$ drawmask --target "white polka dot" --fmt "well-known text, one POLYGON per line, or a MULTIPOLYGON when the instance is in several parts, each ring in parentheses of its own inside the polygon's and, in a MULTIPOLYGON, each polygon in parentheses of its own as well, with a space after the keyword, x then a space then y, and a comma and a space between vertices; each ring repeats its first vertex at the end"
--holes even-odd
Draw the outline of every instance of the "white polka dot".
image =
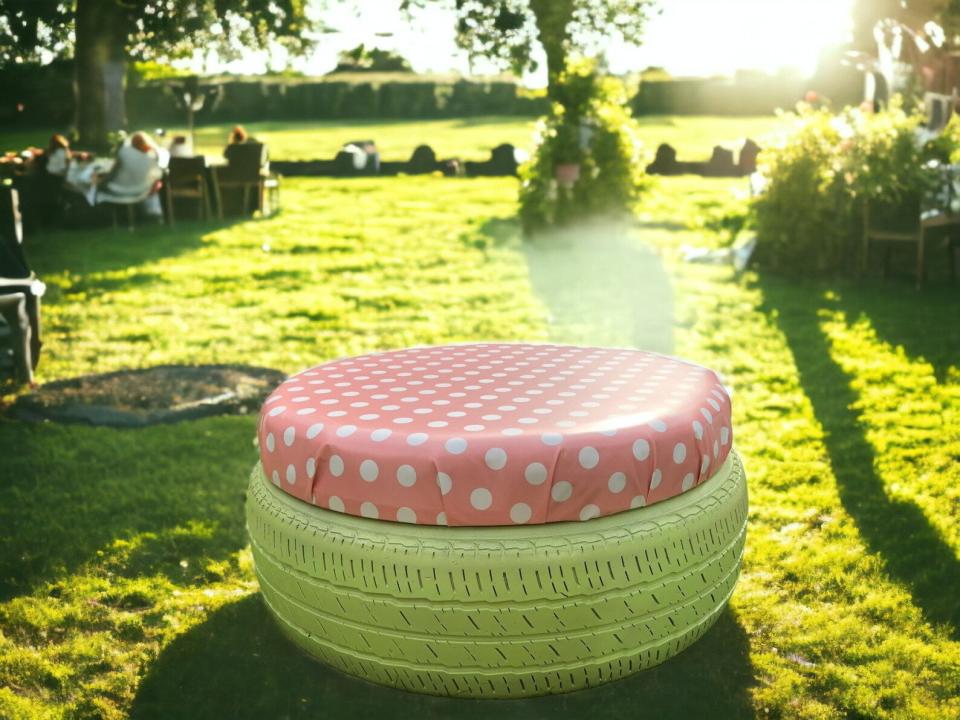
POLYGON ((661 470, 655 469, 652 475, 651 479, 650 490, 655 489, 661 484, 662 480, 662 474, 661 470))
POLYGON ((414 421, 413 419, 408 417, 399 417, 392 420, 396 424, 408 424, 414 421))
POLYGON ((518 503, 513 505, 510 511, 510 519, 516 524, 523 524, 528 522, 532 516, 532 509, 527 503, 518 503))
POLYGON ((599 452, 593 447, 588 446, 581 449, 578 454, 578 460, 580 465, 585 469, 592 469, 596 467, 600 460, 599 452))
POLYGON ((400 484, 405 487, 410 487, 414 485, 417 478, 415 469, 411 466, 407 464, 399 466, 396 475, 397 479, 400 484))
POLYGON ((633 444, 633 453, 635 458, 640 461, 644 460, 649 456, 650 450, 650 446, 648 441, 644 439, 638 439, 633 444))
POLYGON ((339 437, 348 437, 354 434, 357 429, 355 425, 346 425, 339 427, 336 431, 336 435, 339 437))
POLYGON ((265 444, 268 451, 272 453, 275 449, 275 439, 273 433, 268 433, 265 440, 265 444))
POLYGON ((340 477, 344 471, 344 460, 338 455, 332 455, 329 462, 330 473, 336 477, 340 477))
POLYGON ((708 423, 712 424, 713 420, 712 414, 705 408, 701 408, 700 412, 707 421, 708 423))
POLYGON ((646 504, 646 499, 644 495, 639 495, 631 498, 630 508, 633 509, 644 507, 646 504))
POLYGON ((375 413, 366 413, 359 416, 359 419, 367 421, 379 419, 380 415, 375 413))
POLYGON ((682 483, 682 490, 686 491, 692 488, 694 484, 695 480, 693 473, 689 473, 684 476, 682 483))
POLYGON ((492 504, 493 500, 491 492, 485 488, 476 488, 471 493, 470 498, 471 506, 478 510, 487 510, 492 504))
POLYGON ((479 432, 484 430, 485 426, 477 424, 469 424, 471 425, 466 425, 464 429, 469 432, 479 432))
POLYGON ((440 512, 437 516, 436 520, 436 524, 444 526, 448 524, 447 517, 445 512, 440 512))
POLYGON ((673 451, 673 459, 676 464, 682 464, 686 458, 687 451, 686 447, 684 443, 677 443, 673 451))
POLYGON ((427 425, 432 428, 442 428, 447 426, 449 424, 445 421, 430 421, 427 425))
POLYGON ((296 430, 294 426, 289 426, 284 430, 283 437, 284 444, 288 447, 292 446, 295 440, 296 430))
POLYGON ((503 430, 500 433, 506 436, 516 436, 521 435, 523 431, 517 428, 507 428, 503 430))
POLYGON ((271 409, 268 413, 269 416, 274 417, 284 412, 287 408, 281 405, 282 406, 277 406, 271 409))
POLYGON ((382 442, 389 438, 392 433, 390 429, 383 428, 379 428, 374 430, 371 434, 371 439, 375 442, 382 442))
POLYGON ((666 423, 662 420, 656 419, 648 423, 649 426, 657 432, 665 432, 667 429, 666 423))
POLYGON ((372 482, 377 479, 379 472, 379 468, 376 462, 370 459, 366 459, 361 462, 360 467, 360 474, 362 479, 368 482, 372 482))
POLYGON ((728 444, 729 440, 729 428, 725 426, 721 428, 720 437, 720 441, 722 445, 728 444))
POLYGON ((542 442, 547 445, 553 446, 558 445, 562 442, 563 438, 562 434, 556 433, 546 433, 541 436, 542 442))
POLYGON ((709 467, 710 463, 710 458, 708 455, 704 455, 702 458, 700 473, 702 477, 706 472, 709 467))
POLYGON ((329 498, 328 502, 328 506, 330 510, 341 513, 345 511, 345 506, 341 498, 334 495, 329 498))
POLYGON ((492 470, 501 470, 507 464, 507 454, 502 448, 489 448, 485 454, 484 459, 486 466, 492 470))
POLYGON ((396 517, 398 522, 410 523, 412 524, 417 522, 416 513, 411 509, 407 507, 400 507, 397 511, 396 517))
POLYGON ((703 425, 698 421, 693 421, 692 425, 695 436, 697 440, 701 440, 703 437, 703 425))
POLYGON ((360 510, 362 516, 368 518, 375 519, 379 519, 379 511, 376 505, 371 502, 367 501, 362 504, 360 510))
POLYGON ((614 472, 610 477, 608 481, 608 487, 611 492, 616 493, 623 491, 626 485, 626 475, 622 472, 614 472))
POLYGON ((714 410, 715 411, 719 412, 720 410, 720 405, 712 398, 707 398, 708 403, 714 410))
POLYGON ((719 444, 717 440, 714 440, 713 447, 713 456, 716 460, 719 456, 719 444))
POLYGON ((428 435, 425 433, 413 433, 407 437, 407 444, 413 446, 418 446, 424 444, 428 439, 428 435))
POLYGON ((308 429, 305 436, 309 439, 314 439, 324 428, 324 423, 316 423, 311 425, 308 429))
POLYGON ((305 467, 307 476, 310 479, 312 479, 315 473, 316 467, 316 462, 315 458, 311 457, 307 459, 305 467))
POLYGON ((306 407, 308 408, 301 408, 295 413, 299 416, 305 416, 313 414, 317 412, 316 408, 306 407))
POLYGON ((285 475, 286 479, 289 484, 294 484, 297 478, 296 469, 293 464, 288 464, 285 475))
POLYGON ((462 454, 467 448, 467 441, 461 438, 454 437, 447 440, 445 444, 445 449, 452 454, 462 454))
POLYGON ((588 504, 581 509, 580 516, 580 521, 586 521, 598 517, 600 513, 600 510, 598 506, 594 504, 588 504))
POLYGON ((548 473, 545 466, 537 461, 528 465, 525 470, 524 475, 527 482, 533 485, 540 485, 546 481, 548 473))
POLYGON ((278 486, 279 486, 280 482, 280 477, 278 471, 274 470, 271 475, 271 479, 273 483, 274 484, 278 486))
POLYGON ((437 476, 437 483, 443 496, 446 495, 452 490, 452 477, 446 473, 439 472, 437 476))
POLYGON ((571 497, 573 488, 570 482, 565 481, 561 481, 553 485, 551 492, 551 496, 555 502, 562 502, 567 500, 571 497))

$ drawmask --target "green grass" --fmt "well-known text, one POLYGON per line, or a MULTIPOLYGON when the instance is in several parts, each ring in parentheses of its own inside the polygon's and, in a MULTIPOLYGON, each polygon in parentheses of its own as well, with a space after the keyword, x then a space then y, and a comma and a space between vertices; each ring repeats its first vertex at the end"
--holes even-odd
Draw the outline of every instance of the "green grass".
MULTIPOLYGON (((680 177, 657 182, 632 229, 593 226, 535 246, 520 243, 515 222, 515 180, 404 179, 352 181, 288 181, 280 217, 228 226, 183 224, 177 231, 53 234, 30 244, 31 258, 50 286, 42 379, 165 362, 232 361, 294 369, 334 356, 418 343, 495 338, 595 342, 666 349, 721 370, 733 388, 737 442, 749 472, 751 516, 744 570, 728 612, 702 642, 663 666, 607 688, 574 695, 488 705, 396 693, 327 671, 296 653, 276 632, 257 598, 241 520, 246 473, 255 458, 253 417, 219 418, 131 431, 1 422, 0 435, 0 718, 490 717, 636 716, 638 704, 649 717, 946 718, 960 715, 960 329, 960 294, 940 281, 918 294, 908 279, 881 282, 806 282, 679 262, 679 246, 723 243, 703 222, 736 203, 741 182, 680 177)), ((688 126, 687 147, 733 129, 705 124, 688 126)))
MULTIPOLYGON (((271 158, 279 160, 331 159, 344 143, 371 138, 377 143, 382 158, 389 160, 406 160, 417 145, 424 143, 431 145, 439 157, 459 157, 467 159, 485 159, 496 145, 507 142, 528 150, 532 147, 535 120, 529 118, 505 116, 488 116, 475 118, 382 121, 378 120, 355 120, 300 122, 263 122, 244 125, 249 132, 270 145, 271 158)), ((706 160, 715 144, 727 143, 738 148, 745 137, 760 139, 775 127, 776 119, 773 115, 742 117, 675 117, 653 116, 640 118, 642 138, 650 157, 659 143, 667 141, 676 147, 682 159, 706 160)), ((198 150, 205 154, 220 155, 233 125, 225 123, 198 127, 196 133, 198 150)), ((19 150, 29 145, 45 147, 52 130, 0 131, 0 150, 19 150)), ((167 128, 169 135, 184 132, 184 128, 167 128)))

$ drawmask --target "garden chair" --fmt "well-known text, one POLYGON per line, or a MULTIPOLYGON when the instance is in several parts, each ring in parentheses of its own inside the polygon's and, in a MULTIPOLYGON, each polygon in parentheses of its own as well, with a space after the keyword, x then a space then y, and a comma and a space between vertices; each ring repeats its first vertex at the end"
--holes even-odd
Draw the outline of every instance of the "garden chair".
MULTIPOLYGON (((207 176, 208 169, 204 156, 194 157, 172 157, 169 163, 166 182, 166 205, 168 221, 171 226, 175 224, 175 208, 177 199, 195 201, 198 219, 208 220, 212 215, 211 208, 210 191, 208 187, 207 176)), ((216 183, 213 190, 216 192, 216 183)))
POLYGON ((868 201, 864 203, 863 230, 860 268, 862 273, 866 271, 873 245, 881 244, 884 250, 883 277, 889 272, 891 250, 895 247, 912 247, 915 252, 915 264, 916 286, 918 290, 922 288, 926 273, 926 253, 930 234, 936 231, 948 231, 945 244, 951 281, 957 277, 955 248, 960 238, 954 229, 960 227, 960 214, 951 210, 952 183, 946 183, 946 198, 938 201, 938 207, 943 209, 922 211, 922 200, 918 197, 907 198, 898 206, 879 207, 868 201))
POLYGON ((257 204, 254 209, 266 214, 276 212, 279 208, 279 177, 269 173, 266 146, 261 143, 245 143, 232 146, 228 164, 217 171, 216 184, 221 201, 220 212, 221 218, 224 213, 224 206, 236 207, 235 201, 238 194, 240 201, 240 215, 246 215, 251 212, 250 205, 252 196, 256 198, 257 204))
POLYGON ((22 235, 17 192, 10 186, 0 186, 0 372, 9 372, 17 382, 30 383, 39 358, 40 346, 40 299, 44 291, 44 286, 30 269, 21 246, 22 235))

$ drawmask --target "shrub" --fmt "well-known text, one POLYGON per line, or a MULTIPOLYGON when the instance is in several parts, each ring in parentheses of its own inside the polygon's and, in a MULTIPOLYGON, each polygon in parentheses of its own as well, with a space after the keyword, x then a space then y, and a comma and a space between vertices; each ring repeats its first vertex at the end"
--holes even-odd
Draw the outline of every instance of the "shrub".
POLYGON ((622 215, 630 210, 644 185, 637 125, 629 113, 625 88, 620 80, 600 76, 593 61, 573 61, 560 77, 556 101, 538 128, 537 146, 530 161, 521 167, 520 214, 525 233, 530 234, 555 226, 593 217, 622 215), (579 175, 571 185, 557 181, 557 166, 579 164, 579 175))
POLYGON ((751 219, 758 233, 757 260, 763 265, 794 274, 821 274, 853 269, 857 260, 865 203, 870 203, 871 211, 883 213, 883 223, 901 225, 915 220, 921 198, 939 182, 939 172, 932 161, 946 162, 958 146, 953 130, 929 141, 921 126, 922 118, 895 105, 888 111, 876 114, 849 107, 837 116, 827 110, 801 106, 796 114, 786 115, 785 131, 764 149, 759 159, 759 171, 764 180, 763 188, 751 205, 751 219))

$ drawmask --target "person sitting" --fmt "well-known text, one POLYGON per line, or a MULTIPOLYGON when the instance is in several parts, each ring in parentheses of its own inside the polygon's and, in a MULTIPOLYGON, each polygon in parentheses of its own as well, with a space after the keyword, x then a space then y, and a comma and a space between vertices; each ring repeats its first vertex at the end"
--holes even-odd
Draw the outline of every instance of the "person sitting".
POLYGON ((243 157, 245 161, 249 156, 250 149, 243 147, 247 145, 259 145, 261 149, 260 160, 260 166, 265 169, 268 169, 267 145, 259 143, 257 139, 251 135, 249 135, 243 126, 237 125, 233 129, 229 137, 228 144, 225 149, 223 155, 229 164, 236 164, 239 157, 243 157))
POLYGON ((183 135, 176 135, 171 140, 169 148, 169 153, 171 158, 175 157, 179 158, 184 157, 193 157, 194 154, 192 146, 187 137, 183 135))
POLYGON ((71 156, 69 142, 67 138, 61 134, 55 134, 51 136, 47 149, 44 154, 44 169, 48 174, 62 178, 66 176, 71 156))
MULTIPOLYGON (((136 204, 148 200, 154 193, 156 185, 162 176, 157 147, 144 132, 136 132, 119 148, 113 167, 106 176, 97 178, 94 184, 94 203, 136 204)), ((156 208, 147 208, 149 214, 159 214, 159 202, 155 201, 156 208)))

